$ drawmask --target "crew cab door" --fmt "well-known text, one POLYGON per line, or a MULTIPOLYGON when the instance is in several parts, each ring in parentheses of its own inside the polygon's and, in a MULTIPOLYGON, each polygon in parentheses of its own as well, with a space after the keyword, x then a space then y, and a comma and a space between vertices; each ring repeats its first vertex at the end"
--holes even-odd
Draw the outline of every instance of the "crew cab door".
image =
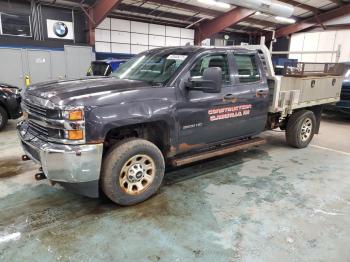
POLYGON ((222 71, 222 85, 220 93, 206 93, 202 91, 190 90, 185 87, 180 87, 181 91, 182 100, 177 107, 177 112, 179 136, 179 151, 187 151, 199 147, 203 147, 209 144, 230 139, 237 136, 237 120, 233 117, 229 117, 225 118, 225 114, 230 113, 234 114, 233 110, 229 111, 232 106, 234 87, 233 77, 232 54, 225 51, 217 51, 204 54, 197 58, 189 67, 185 79, 190 77, 201 78, 205 69, 212 67, 219 67, 222 71), (219 120, 221 117, 226 119, 219 120))
POLYGON ((184 87, 180 87, 183 99, 177 106, 178 130, 178 151, 179 153, 206 146, 212 144, 229 141, 256 135, 264 130, 267 117, 268 101, 268 88, 265 75, 262 71, 260 63, 255 53, 234 53, 230 51, 223 51, 203 55, 196 60, 188 69, 190 77, 201 77, 204 70, 209 67, 220 67, 222 70, 223 85, 220 93, 206 93, 201 91, 189 90, 184 87))
POLYGON ((249 116, 248 116, 239 120, 245 120, 240 123, 237 133, 238 136, 257 135, 265 129, 267 119, 269 102, 269 91, 267 83, 266 74, 263 70, 261 62, 256 51, 235 51, 233 55, 233 62, 235 73, 235 89, 234 93, 236 94, 237 100, 236 104, 242 104, 247 105, 251 108, 249 116))

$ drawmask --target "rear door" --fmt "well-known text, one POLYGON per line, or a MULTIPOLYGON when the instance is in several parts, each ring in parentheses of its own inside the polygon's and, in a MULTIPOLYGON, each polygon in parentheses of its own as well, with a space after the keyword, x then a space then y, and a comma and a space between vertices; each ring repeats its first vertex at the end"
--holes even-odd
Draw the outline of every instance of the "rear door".
POLYGON ((242 121, 239 126, 236 135, 239 136, 250 136, 258 134, 265 129, 267 118, 269 102, 269 91, 265 72, 261 69, 263 68, 256 52, 248 51, 235 51, 233 55, 233 65, 235 72, 235 84, 234 93, 237 94, 237 101, 239 104, 248 106, 251 108, 249 116, 245 118, 241 118, 242 121))

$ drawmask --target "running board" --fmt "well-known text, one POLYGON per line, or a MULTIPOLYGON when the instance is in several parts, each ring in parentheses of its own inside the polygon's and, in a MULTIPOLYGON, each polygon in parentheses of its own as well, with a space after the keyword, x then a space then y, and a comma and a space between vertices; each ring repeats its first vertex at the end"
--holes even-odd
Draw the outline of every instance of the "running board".
POLYGON ((173 159, 171 162, 173 166, 180 166, 184 165, 203 160, 214 157, 221 156, 238 151, 240 150, 249 148, 255 146, 261 145, 266 143, 266 140, 258 137, 259 138, 255 138, 247 140, 240 141, 235 143, 218 148, 204 152, 199 152, 201 153, 194 154, 173 159))

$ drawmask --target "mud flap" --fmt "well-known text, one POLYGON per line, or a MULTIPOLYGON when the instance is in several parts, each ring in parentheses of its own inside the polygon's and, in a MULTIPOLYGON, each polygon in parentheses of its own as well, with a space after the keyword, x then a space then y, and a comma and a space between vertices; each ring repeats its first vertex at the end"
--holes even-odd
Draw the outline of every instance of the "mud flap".
POLYGON ((315 114, 316 120, 315 134, 319 134, 321 119, 324 107, 325 106, 321 105, 319 106, 315 106, 311 108, 311 111, 315 114))

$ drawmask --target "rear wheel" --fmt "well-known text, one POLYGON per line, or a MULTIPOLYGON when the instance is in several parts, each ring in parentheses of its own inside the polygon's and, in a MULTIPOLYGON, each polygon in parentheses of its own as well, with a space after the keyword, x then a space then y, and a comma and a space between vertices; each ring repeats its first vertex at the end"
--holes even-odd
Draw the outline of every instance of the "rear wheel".
POLYGON ((126 206, 139 203, 147 199, 157 192, 163 180, 165 168, 164 158, 160 150, 152 143, 146 140, 140 139, 129 139, 119 143, 112 147, 104 158, 101 176, 101 186, 104 193, 115 203, 126 206))
POLYGON ((0 130, 4 129, 8 121, 8 117, 7 113, 4 108, 0 106, 0 130))
POLYGON ((288 121, 286 131, 286 139, 288 144, 293 147, 300 148, 304 148, 308 146, 312 139, 314 135, 316 126, 316 118, 313 112, 307 110, 303 110, 292 114, 288 121))

